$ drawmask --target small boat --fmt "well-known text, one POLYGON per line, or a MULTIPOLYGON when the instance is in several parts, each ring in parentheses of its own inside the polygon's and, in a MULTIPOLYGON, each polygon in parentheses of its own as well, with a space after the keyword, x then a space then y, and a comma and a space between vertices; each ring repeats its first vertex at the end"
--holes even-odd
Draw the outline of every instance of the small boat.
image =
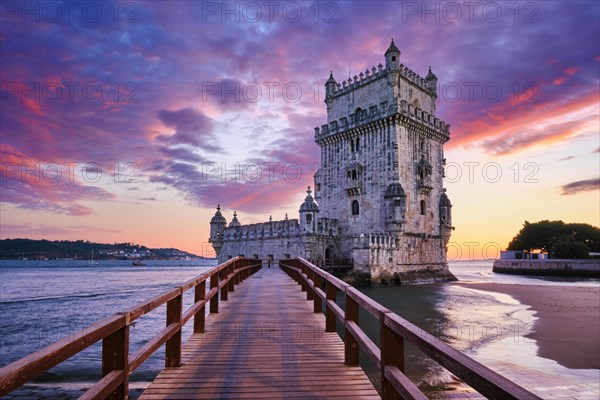
POLYGON ((144 262, 140 261, 133 261, 132 265, 135 266, 145 266, 146 264, 144 262))

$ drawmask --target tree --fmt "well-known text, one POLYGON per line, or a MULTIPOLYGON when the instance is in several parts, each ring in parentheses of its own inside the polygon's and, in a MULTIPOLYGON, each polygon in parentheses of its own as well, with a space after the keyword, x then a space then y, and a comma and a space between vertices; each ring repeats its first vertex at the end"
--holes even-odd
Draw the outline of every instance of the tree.
POLYGON ((555 259, 581 259, 589 257, 589 248, 585 244, 581 242, 576 240, 573 236, 565 235, 553 242, 551 257, 555 259))
POLYGON ((544 220, 534 223, 524 222, 523 227, 515 237, 510 242, 507 249, 512 250, 537 251, 548 252, 552 258, 584 258, 588 256, 590 251, 600 251, 600 229, 589 224, 579 223, 570 223, 566 224, 562 221, 554 221, 544 220), (585 249, 585 256, 583 253, 585 249))
POLYGON ((590 251, 595 252, 600 252, 600 229, 589 224, 581 223, 570 223, 565 225, 570 234, 572 234, 575 240, 583 243, 588 247, 590 251))
POLYGON ((517 235, 512 240, 508 246, 508 250, 524 250, 529 252, 534 251, 550 252, 551 243, 566 233, 565 225, 563 221, 552 221, 544 220, 534 223, 530 223, 525 220, 523 227, 517 235))

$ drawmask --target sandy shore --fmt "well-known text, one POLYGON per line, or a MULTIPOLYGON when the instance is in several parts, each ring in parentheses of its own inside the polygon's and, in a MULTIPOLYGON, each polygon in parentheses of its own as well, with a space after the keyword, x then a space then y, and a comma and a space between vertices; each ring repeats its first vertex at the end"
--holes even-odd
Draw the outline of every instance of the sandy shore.
POLYGON ((592 287, 544 286, 485 283, 457 283, 463 286, 479 290, 508 294, 523 304, 529 305, 537 317, 536 326, 537 331, 528 336, 538 341, 538 356, 551 359, 568 368, 575 369, 600 369, 600 286, 592 287))

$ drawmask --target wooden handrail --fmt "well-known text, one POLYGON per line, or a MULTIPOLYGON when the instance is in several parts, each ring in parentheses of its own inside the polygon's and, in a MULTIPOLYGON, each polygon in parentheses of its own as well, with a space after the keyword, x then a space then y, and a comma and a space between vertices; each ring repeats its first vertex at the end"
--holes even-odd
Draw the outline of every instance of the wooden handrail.
POLYGON ((81 400, 103 399, 109 396, 124 382, 125 378, 125 371, 121 371, 115 370, 106 375, 88 390, 78 399, 81 400))
POLYGON ((307 297, 315 302, 314 312, 323 313, 321 302, 317 308, 317 302, 325 301, 326 332, 336 332, 336 318, 345 328, 345 364, 350 365, 359 365, 359 347, 363 349, 379 369, 381 376, 382 399, 426 399, 426 397, 404 373, 404 340, 409 341, 434 360, 485 396, 492 398, 515 399, 540 399, 539 397, 448 345, 437 338, 412 324, 333 275, 326 272, 302 258, 280 260, 279 265, 286 273, 300 284, 303 291, 308 290, 307 297), (379 321, 381 349, 362 331, 358 317, 360 307, 379 321), (346 310, 342 309, 336 302, 338 291, 344 296, 346 310), (324 281, 325 291, 321 290, 324 281))
POLYGON ((219 290, 221 294, 221 300, 227 300, 227 291, 234 291, 234 286, 262 268, 260 260, 236 257, 207 271, 177 287, 83 329, 72 335, 37 351, 0 369, 0 398, 99 341, 102 340, 102 378, 91 387, 80 399, 103 399, 107 397, 122 399, 127 397, 129 377, 140 365, 164 344, 166 348, 165 367, 175 367, 181 365, 181 336, 182 328, 190 319, 194 318, 194 333, 200 333, 205 331, 205 307, 210 301, 210 312, 218 312, 219 290), (166 327, 129 357, 129 327, 131 322, 163 305, 167 304, 166 327), (183 313, 182 306, 183 294, 191 289, 195 289, 194 304, 183 313), (210 280, 211 290, 206 294, 206 280, 210 280))

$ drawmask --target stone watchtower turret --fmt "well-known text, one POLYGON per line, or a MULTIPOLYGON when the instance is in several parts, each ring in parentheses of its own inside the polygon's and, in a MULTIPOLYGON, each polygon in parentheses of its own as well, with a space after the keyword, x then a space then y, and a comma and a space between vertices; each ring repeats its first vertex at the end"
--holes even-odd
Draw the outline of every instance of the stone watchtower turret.
POLYGON ((211 243, 218 257, 223 246, 223 233, 225 228, 227 224, 225 217, 221 213, 220 205, 218 205, 217 210, 215 214, 212 218, 210 222, 210 236, 209 243, 211 243))
POLYGON ((300 228, 301 232, 315 233, 316 229, 316 225, 319 212, 319 207, 315 202, 311 194, 312 192, 309 185, 307 189, 307 195, 304 201, 301 205, 299 210, 300 224, 300 228))
POLYGON ((388 71, 393 70, 398 70, 400 65, 400 61, 399 61, 401 53, 395 44, 393 38, 391 43, 385 53, 386 63, 386 68, 388 71))
POLYGON ((443 189, 443 192, 440 198, 439 206, 440 220, 440 228, 441 234, 444 240, 446 245, 447 245, 451 235, 453 229, 452 225, 451 212, 452 205, 446 193, 446 189, 443 189))

